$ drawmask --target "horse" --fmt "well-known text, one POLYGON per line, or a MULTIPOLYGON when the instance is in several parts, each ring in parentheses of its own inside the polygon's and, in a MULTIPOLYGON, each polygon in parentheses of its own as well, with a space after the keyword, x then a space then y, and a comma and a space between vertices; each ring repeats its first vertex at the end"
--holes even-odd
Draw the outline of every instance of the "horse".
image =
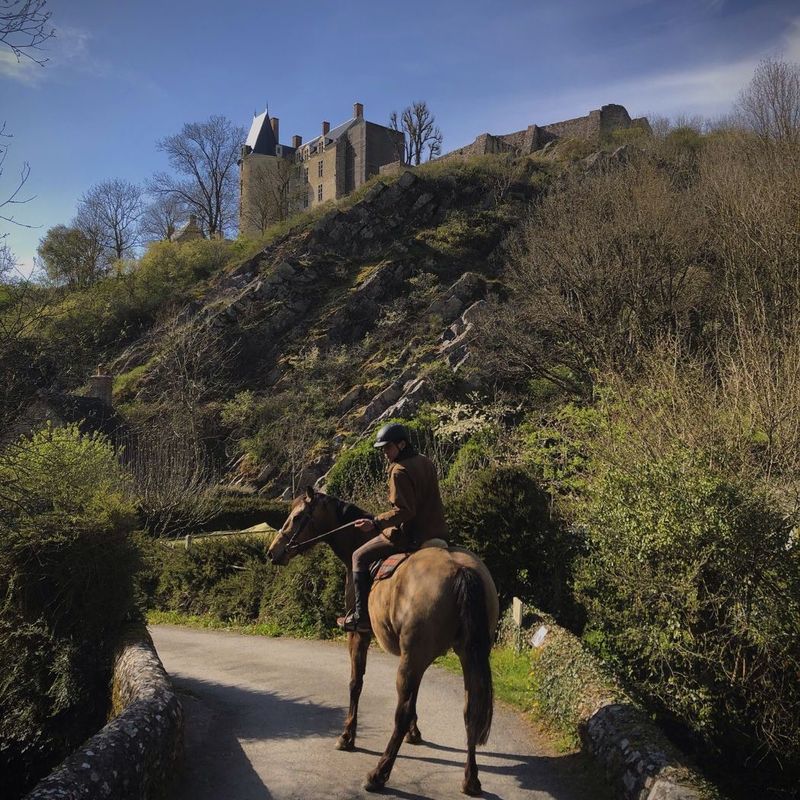
MULTIPOLYGON (((401 563, 392 577, 375 582, 369 596, 368 608, 372 631, 347 633, 351 664, 350 703, 343 731, 336 743, 337 750, 355 750, 358 706, 372 632, 385 651, 400 657, 396 683, 398 695, 393 732, 376 768, 368 774, 363 787, 368 791, 380 791, 388 781, 402 741, 416 745, 423 740, 417 724, 416 704, 420 683, 427 668, 438 657, 453 649, 461 661, 465 691, 464 715, 468 751, 461 791, 470 796, 482 795, 475 754, 476 746, 487 743, 493 712, 493 691, 489 655, 499 613, 498 593, 489 571, 477 556, 461 548, 422 547, 401 563)), ((352 592, 351 561, 353 552, 374 534, 359 532, 351 523, 368 515, 358 507, 310 488, 292 502, 290 513, 267 553, 271 563, 282 566, 324 538, 348 570, 348 594, 352 592)))

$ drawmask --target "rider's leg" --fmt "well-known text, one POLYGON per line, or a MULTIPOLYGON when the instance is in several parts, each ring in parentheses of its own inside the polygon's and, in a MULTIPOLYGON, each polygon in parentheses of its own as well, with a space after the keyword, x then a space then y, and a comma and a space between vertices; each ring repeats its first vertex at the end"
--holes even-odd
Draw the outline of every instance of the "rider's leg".
POLYGON ((346 630, 369 630, 368 599, 370 584, 369 565, 398 551, 395 547, 385 536, 379 535, 371 539, 355 551, 353 555, 352 566, 353 583, 355 592, 355 611, 343 619, 341 625, 346 630))

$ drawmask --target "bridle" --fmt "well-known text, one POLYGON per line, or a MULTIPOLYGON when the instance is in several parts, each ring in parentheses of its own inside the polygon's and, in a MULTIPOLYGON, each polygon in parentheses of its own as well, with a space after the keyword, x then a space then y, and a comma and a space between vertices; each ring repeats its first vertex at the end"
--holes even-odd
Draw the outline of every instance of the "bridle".
POLYGON ((293 534, 285 548, 289 551, 296 550, 309 542, 301 542, 294 544, 295 540, 300 536, 308 525, 310 525, 312 532, 316 534, 313 523, 313 511, 319 495, 315 494, 313 498, 304 510, 305 518, 301 524, 293 534))
POLYGON ((291 551, 298 550, 302 547, 308 546, 324 539, 333 534, 354 526, 354 520, 345 524, 321 534, 318 534, 314 527, 313 520, 313 510, 318 498, 323 495, 316 493, 304 511, 305 518, 301 524, 293 534, 286 546, 287 551, 291 551), (311 526, 311 532, 315 535, 310 539, 294 543, 307 527, 311 526))

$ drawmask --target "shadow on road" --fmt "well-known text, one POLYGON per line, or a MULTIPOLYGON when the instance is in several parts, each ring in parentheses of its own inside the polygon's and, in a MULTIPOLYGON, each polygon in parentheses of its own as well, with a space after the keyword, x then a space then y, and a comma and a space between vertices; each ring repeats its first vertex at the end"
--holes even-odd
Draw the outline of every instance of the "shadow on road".
MULTIPOLYGON (((554 798, 574 798, 579 787, 585 784, 587 773, 593 777, 597 770, 582 753, 571 753, 560 756, 537 756, 502 753, 478 749, 477 756, 480 776, 485 783, 492 783, 489 779, 484 780, 487 775, 505 775, 514 780, 519 788, 527 791, 546 792, 554 798)), ((436 765, 463 769, 466 759, 466 749, 435 744, 426 740, 418 746, 403 745, 398 756, 398 762, 402 759, 414 760, 436 765), (425 754, 428 750, 452 753, 452 757, 436 757, 425 754)), ((388 785, 383 795, 408 800, 436 800, 422 795, 396 789, 388 785)), ((484 790, 483 800, 501 800, 500 796, 484 790)), ((605 793, 605 788, 599 788, 594 800, 603 800, 611 795, 605 793)), ((359 751, 379 758, 383 753, 358 747, 359 751)))
POLYGON ((274 740, 338 734, 342 721, 342 710, 305 702, 302 698, 290 699, 265 692, 189 678, 173 673, 172 679, 183 705, 185 714, 185 756, 183 773, 176 785, 175 800, 218 800, 225 797, 241 800, 271 800, 272 796, 241 747, 240 740, 274 740))

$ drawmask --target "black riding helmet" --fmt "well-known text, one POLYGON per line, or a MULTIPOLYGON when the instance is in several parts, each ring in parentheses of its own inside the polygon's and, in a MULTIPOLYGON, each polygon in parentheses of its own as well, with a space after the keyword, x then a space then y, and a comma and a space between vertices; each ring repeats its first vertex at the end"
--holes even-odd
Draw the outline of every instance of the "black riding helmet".
POLYGON ((375 448, 382 448, 391 443, 397 444, 404 440, 410 446, 410 441, 408 429, 404 425, 397 423, 390 423, 382 427, 378 432, 374 445, 375 448))

